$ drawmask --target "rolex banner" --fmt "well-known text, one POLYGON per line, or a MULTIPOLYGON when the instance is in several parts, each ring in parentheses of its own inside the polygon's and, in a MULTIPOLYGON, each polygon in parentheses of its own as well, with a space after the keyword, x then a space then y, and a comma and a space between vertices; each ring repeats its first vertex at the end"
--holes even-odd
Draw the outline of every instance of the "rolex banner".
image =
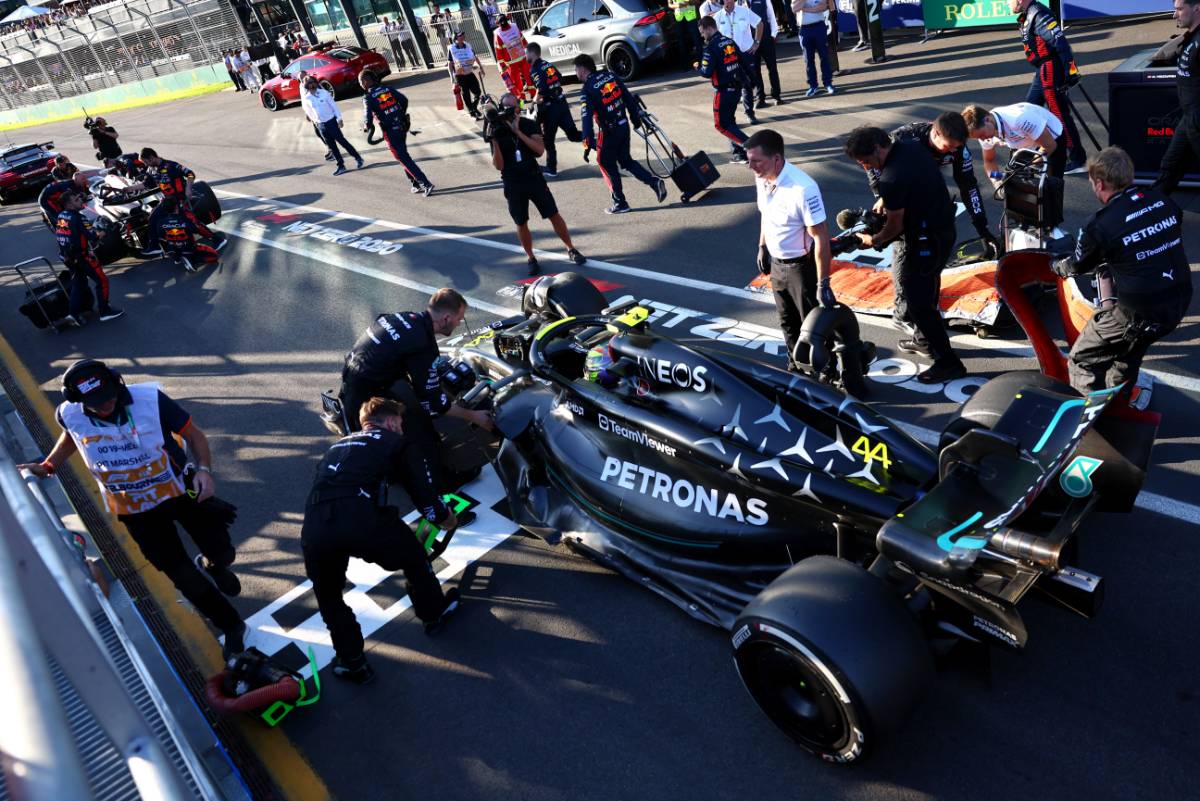
POLYGON ((924 0, 922 5, 926 29, 934 30, 1015 24, 1017 16, 1010 11, 1009 0, 924 0))

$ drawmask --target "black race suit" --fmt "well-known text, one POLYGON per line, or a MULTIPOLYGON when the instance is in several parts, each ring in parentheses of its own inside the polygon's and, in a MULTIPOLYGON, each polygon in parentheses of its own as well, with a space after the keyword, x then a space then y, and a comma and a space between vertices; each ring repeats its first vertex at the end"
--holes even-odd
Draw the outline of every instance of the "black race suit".
POLYGON ((569 141, 575 143, 582 142, 583 136, 576 126, 562 88, 562 76, 558 69, 543 59, 538 59, 530 65, 530 73, 532 81, 537 90, 538 120, 541 127, 546 158, 546 168, 549 172, 557 173, 556 135, 560 127, 569 141))
POLYGON ((1177 64, 1176 82, 1181 114, 1161 164, 1160 171, 1154 187, 1168 194, 1174 193, 1184 175, 1200 171, 1200 35, 1195 31, 1184 32, 1177 64))

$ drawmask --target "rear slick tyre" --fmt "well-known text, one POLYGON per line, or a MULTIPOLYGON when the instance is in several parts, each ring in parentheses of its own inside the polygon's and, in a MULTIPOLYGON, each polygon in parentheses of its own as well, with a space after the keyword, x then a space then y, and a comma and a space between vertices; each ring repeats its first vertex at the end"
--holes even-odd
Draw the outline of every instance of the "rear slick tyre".
POLYGON ((800 746, 830 763, 856 762, 878 747, 878 741, 902 726, 932 675, 932 656, 914 618, 888 584, 853 563, 828 556, 808 557, 785 572, 748 605, 733 626, 734 660, 743 684, 765 714, 800 746))

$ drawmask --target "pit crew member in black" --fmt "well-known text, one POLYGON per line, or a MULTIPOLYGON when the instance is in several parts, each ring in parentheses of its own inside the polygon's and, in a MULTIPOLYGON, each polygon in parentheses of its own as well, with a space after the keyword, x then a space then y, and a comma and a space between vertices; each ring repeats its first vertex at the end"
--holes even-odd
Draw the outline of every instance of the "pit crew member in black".
POLYGON ((747 136, 736 123, 736 111, 742 88, 749 79, 743 67, 743 56, 732 39, 719 33, 715 20, 710 15, 700 19, 699 30, 705 42, 700 61, 695 66, 703 77, 710 79, 713 87, 713 110, 714 124, 717 132, 729 139, 733 163, 746 163, 746 156, 744 146, 747 136))
POLYGON ((1026 59, 1036 71, 1026 98, 1026 102, 1045 107, 1061 121, 1065 129, 1068 152, 1068 162, 1065 169, 1066 173, 1082 172, 1086 161, 1086 154, 1066 96, 1066 91, 1080 81, 1080 76, 1069 44, 1056 15, 1038 0, 1009 0, 1012 13, 1018 14, 1018 23, 1026 59))
POLYGON ((164 198, 161 202, 163 210, 158 219, 158 239, 165 254, 189 272, 197 272, 200 264, 219 265, 219 254, 214 248, 196 241, 196 237, 199 232, 196 226, 188 216, 184 214, 179 199, 175 196, 164 198))
POLYGON ((364 90, 365 130, 373 124, 373 119, 378 119, 392 155, 402 164, 411 183, 413 192, 423 192, 427 198, 433 191, 434 186, 408 153, 406 142, 408 132, 411 127, 407 97, 394 88, 380 85, 378 77, 368 68, 359 73, 359 83, 364 90))
POLYGON ((874 127, 861 127, 852 131, 845 144, 845 152, 869 173, 873 169, 879 171, 878 188, 880 200, 875 207, 887 216, 883 229, 875 234, 860 233, 859 237, 865 247, 877 249, 894 240, 892 268, 897 274, 902 293, 896 300, 900 318, 912 321, 916 329, 911 339, 900 340, 901 350, 928 355, 934 364, 917 375, 917 380, 928 384, 953 380, 966 374, 965 366, 953 351, 939 311, 940 276, 955 242, 954 209, 938 168, 921 144, 907 139, 893 140, 884 130, 874 127))
MULTIPOLYGON (((177 196, 183 212, 192 221, 200 235, 211 240, 216 250, 220 250, 226 243, 225 235, 211 230, 197 218, 191 207, 195 175, 193 171, 174 161, 161 158, 154 149, 148 147, 141 149, 140 156, 147 169, 144 183, 147 189, 157 187, 165 197, 177 196)), ((161 255, 161 248, 156 237, 159 226, 159 218, 165 211, 160 204, 151 212, 148 222, 147 242, 141 256, 161 255)))
POLYGON ((362 404, 359 421, 361 430, 337 441, 323 457, 307 500, 301 538, 306 571, 336 654, 333 664, 333 675, 363 685, 375 676, 365 656, 361 628, 343 596, 349 557, 362 558, 390 571, 403 570, 414 611, 425 624, 426 633, 433 635, 459 606, 459 594, 456 588, 444 594, 422 547, 395 507, 387 504, 387 484, 400 483, 424 519, 448 531, 459 526, 454 513, 443 504, 433 478, 432 455, 403 434, 404 405, 395 400, 374 397, 362 404))
POLYGON ((1167 194, 1173 193, 1186 173, 1200 171, 1200 37, 1196 34, 1200 25, 1200 0, 1174 0, 1174 17, 1178 27, 1184 29, 1177 61, 1176 83, 1181 115, 1160 166, 1160 173, 1153 187, 1167 194))
POLYGON ((77 192, 69 191, 62 196, 64 208, 58 215, 54 229, 61 256, 71 273, 68 316, 62 321, 70 325, 82 325, 82 312, 90 306, 90 294, 89 281, 95 284, 99 319, 104 322, 120 318, 124 312, 111 306, 109 300, 109 282, 98 259, 92 251, 92 245, 97 238, 90 224, 81 213, 84 201, 83 195, 77 192))
POLYGON ((236 517, 236 508, 214 497, 216 483, 211 470, 211 452, 206 436, 188 413, 153 383, 127 384, 101 361, 86 359, 74 363, 62 376, 63 403, 56 409, 56 419, 63 430, 51 452, 40 464, 18 465, 40 477, 54 474, 76 451, 95 478, 109 511, 118 517, 149 563, 165 574, 190 603, 226 635, 223 651, 226 659, 244 650, 245 623, 224 595, 237 596, 242 586, 230 568, 237 556, 228 530, 236 517), (182 525, 201 552, 194 560, 188 556, 175 525, 182 525), (188 462, 189 452, 195 463, 194 469, 188 462))
POLYGON ((141 181, 146 168, 136 153, 127 153, 114 157, 107 157, 104 161, 104 165, 111 173, 127 179, 141 181))
POLYGON ((79 171, 73 162, 65 155, 60 154, 54 158, 53 163, 54 165, 51 170, 51 178, 55 181, 60 181, 69 179, 79 171))
POLYGON ((86 198, 89 194, 87 178, 81 173, 76 172, 68 178, 47 184, 41 191, 38 198, 38 204, 42 211, 44 221, 49 229, 54 230, 58 216, 63 209, 63 197, 68 191, 78 193, 86 198))
MULTIPOLYGON (((340 396, 347 422, 352 429, 358 425, 359 408, 372 396, 397 399, 404 388, 395 386, 400 381, 406 382, 417 402, 409 404, 404 424, 408 437, 426 453, 442 453, 431 417, 444 415, 459 418, 488 430, 492 428, 491 419, 485 411, 468 409, 452 403, 443 391, 435 365, 439 355, 436 336, 450 336, 463 320, 467 309, 466 300, 455 290, 443 287, 432 295, 424 312, 404 312, 379 315, 355 343, 345 360, 340 396)), ((444 475, 439 483, 447 492, 478 473, 458 474, 441 464, 440 458, 435 465, 444 475)))
POLYGON ((1082 394, 1127 383, 1127 389, 1135 382, 1143 357, 1151 344, 1175 330, 1186 313, 1192 297, 1192 276, 1182 242, 1182 209, 1161 191, 1133 187, 1134 165, 1127 153, 1118 147, 1108 147, 1089 160, 1088 175, 1093 192, 1103 205, 1080 229, 1074 256, 1054 262, 1055 272, 1062 276, 1094 272, 1108 272, 1116 286, 1116 303, 1101 303, 1071 348, 1068 367, 1071 385, 1082 394))
POLYGON ((526 57, 530 67, 531 78, 536 91, 534 99, 538 111, 537 118, 541 128, 546 157, 545 167, 542 172, 547 177, 557 177, 556 135, 560 127, 570 142, 581 143, 583 138, 575 123, 562 88, 562 76, 556 67, 541 58, 541 47, 536 43, 529 43, 526 49, 526 57))
MULTIPOLYGON (((544 141, 538 123, 518 115, 516 96, 508 93, 501 97, 500 121, 494 125, 489 122, 485 135, 489 141, 494 167, 500 170, 509 212, 517 228, 518 238, 527 256, 529 275, 537 275, 541 268, 533 251, 532 235, 528 227, 529 205, 531 201, 545 220, 549 220, 554 230, 566 247, 568 257, 576 264, 582 265, 587 260, 573 245, 568 228, 559 211, 536 159, 544 152, 544 141)), ((492 109, 488 115, 498 112, 492 109)))
POLYGON ((594 59, 590 55, 582 54, 574 59, 576 76, 583 82, 581 97, 581 126, 586 159, 589 150, 596 149, 598 162, 603 176, 610 189, 613 205, 605 210, 609 214, 627 213, 630 209, 623 192, 620 169, 625 169, 636 178, 654 189, 659 203, 666 199, 667 191, 664 181, 655 177, 630 155, 630 120, 636 127, 642 124, 638 100, 613 73, 605 69, 597 71, 594 59))

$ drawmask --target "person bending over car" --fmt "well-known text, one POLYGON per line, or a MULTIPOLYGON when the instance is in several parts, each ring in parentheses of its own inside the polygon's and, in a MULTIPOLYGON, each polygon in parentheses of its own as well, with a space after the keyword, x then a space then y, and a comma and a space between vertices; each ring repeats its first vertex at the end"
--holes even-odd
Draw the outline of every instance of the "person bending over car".
POLYGON ((158 240, 164 253, 189 272, 199 271, 199 263, 212 265, 219 264, 219 252, 212 247, 196 241, 198 229, 192 218, 185 214, 178 196, 164 198, 159 205, 162 210, 158 217, 158 240))
MULTIPOLYGON (((347 424, 353 431, 359 425, 359 409, 373 396, 400 400, 399 393, 410 394, 396 383, 405 382, 417 402, 408 404, 404 425, 408 437, 426 453, 441 455, 442 451, 432 418, 443 415, 458 418, 490 431, 493 425, 489 413, 453 404, 442 389, 435 363, 439 356, 437 336, 450 336, 463 321, 467 308, 466 300, 455 289, 443 288, 431 295, 425 311, 380 314, 358 339, 345 359, 340 396, 347 424)), ((442 477, 437 485, 448 491, 474 478, 480 470, 460 472, 450 469, 441 458, 433 461, 442 477)))
POLYGON ((315 480, 306 502, 301 538, 306 574, 311 581, 320 613, 329 631, 336 655, 331 666, 336 677, 364 685, 374 678, 374 671, 365 657, 362 630, 343 596, 349 557, 370 561, 389 571, 403 570, 415 614, 424 622, 426 634, 435 634, 459 606, 459 591, 455 588, 444 594, 420 543, 395 506, 388 504, 388 483, 401 484, 424 519, 448 532, 459 526, 455 513, 444 505, 432 477, 432 454, 407 436, 404 429, 405 406, 397 400, 371 397, 361 406, 357 422, 361 429, 332 445, 316 469, 315 480))
MULTIPOLYGON (((144 183, 147 189, 158 188, 165 198, 174 197, 178 198, 182 212, 192 223, 200 235, 213 241, 215 249, 220 250, 227 243, 224 235, 209 228, 199 221, 191 207, 195 175, 193 171, 177 162, 161 158, 154 149, 147 147, 142 149, 140 156, 147 169, 144 183)), ((161 255, 162 249, 157 239, 160 218, 166 212, 160 202, 151 213, 148 222, 148 240, 142 253, 144 257, 161 255)))
POLYGON ((60 154, 54 158, 54 165, 51 170, 51 179, 57 181, 67 180, 79 172, 74 163, 65 155, 60 154))
POLYGON ((408 153, 406 141, 411 122, 408 113, 408 100, 406 96, 394 88, 381 85, 377 76, 370 69, 364 69, 360 72, 358 80, 364 91, 365 130, 373 125, 374 120, 378 119, 385 139, 392 154, 402 165, 412 185, 413 193, 422 192, 427 197, 433 192, 434 186, 408 153))
POLYGON ((123 316, 124 312, 111 306, 109 300, 109 282, 98 259, 91 249, 97 237, 81 211, 84 204, 84 196, 77 192, 67 192, 62 196, 63 209, 58 215, 54 229, 61 256, 71 273, 68 315, 63 321, 70 325, 82 325, 82 313, 91 305, 89 282, 96 284, 96 295, 100 321, 110 321, 123 316))
POLYGON ((38 204, 42 211, 44 221, 51 230, 55 230, 57 218, 63 209, 63 197, 68 192, 78 193, 86 199, 89 194, 88 181, 82 173, 77 172, 65 179, 51 182, 44 187, 38 196, 38 204))
POLYGON ((1079 232, 1074 256, 1054 262, 1054 272, 1064 277, 1098 271, 1110 273, 1116 288, 1115 302, 1103 300, 1071 348, 1068 366, 1071 386, 1083 394, 1124 384, 1132 388, 1148 347, 1174 330, 1187 312, 1193 293, 1191 272, 1182 241, 1183 214, 1179 206, 1158 189, 1133 187, 1134 163, 1127 153, 1118 147, 1109 147, 1096 154, 1087 165, 1090 186, 1103 207, 1089 218, 1079 232))
POLYGON ((139 182, 143 180, 147 168, 136 153, 124 153, 118 156, 105 158, 104 166, 110 173, 129 180, 139 182))

